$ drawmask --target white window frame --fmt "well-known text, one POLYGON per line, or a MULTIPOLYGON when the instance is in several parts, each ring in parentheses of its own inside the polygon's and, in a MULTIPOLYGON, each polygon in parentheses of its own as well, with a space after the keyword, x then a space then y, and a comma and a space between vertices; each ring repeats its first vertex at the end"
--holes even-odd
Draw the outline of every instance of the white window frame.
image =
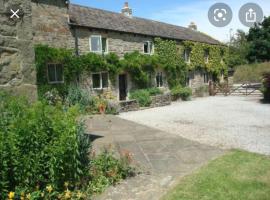
POLYGON ((64 83, 64 68, 62 64, 60 63, 47 63, 47 75, 48 83, 51 84, 60 84, 64 83), (54 65, 55 72, 54 76, 55 74, 55 80, 56 80, 56 76, 57 74, 56 69, 56 65, 61 65, 63 72, 62 77, 62 81, 54 81, 50 81, 49 74, 49 65, 54 65))
POLYGON ((190 57, 191 51, 190 49, 184 49, 184 61, 189 64, 191 63, 191 57, 190 59, 191 55, 190 57))
POLYGON ((89 39, 90 52, 96 53, 100 53, 100 54, 104 53, 104 54, 108 53, 108 38, 105 38, 106 40, 106 48, 104 52, 103 52, 102 48, 103 46, 102 39, 105 37, 103 37, 100 35, 91 35, 89 39), (101 50, 99 51, 93 51, 92 48, 92 38, 99 38, 99 39, 101 46, 101 50))
POLYGON ((143 46, 143 50, 144 54, 151 55, 155 54, 154 53, 154 43, 151 41, 144 41, 143 46), (148 52, 144 52, 144 46, 146 42, 148 45, 148 50, 147 48, 148 52), (152 49, 150 48, 151 46, 152 43, 152 49))
POLYGON ((103 72, 99 72, 91 73, 92 84, 92 88, 95 90, 99 90, 106 89, 109 87, 109 73, 106 71, 101 71, 103 72), (98 74, 100 78, 100 86, 98 88, 94 88, 93 83, 93 75, 96 75, 94 74, 98 74), (107 87, 103 87, 102 73, 103 74, 106 73, 107 74, 108 86, 107 87))
POLYGON ((157 72, 156 73, 156 78, 155 76, 156 82, 156 87, 159 88, 163 88, 164 86, 164 79, 163 72, 159 71, 157 72), (158 74, 160 74, 162 79, 162 85, 161 87, 159 83, 158 85, 157 76, 158 74))

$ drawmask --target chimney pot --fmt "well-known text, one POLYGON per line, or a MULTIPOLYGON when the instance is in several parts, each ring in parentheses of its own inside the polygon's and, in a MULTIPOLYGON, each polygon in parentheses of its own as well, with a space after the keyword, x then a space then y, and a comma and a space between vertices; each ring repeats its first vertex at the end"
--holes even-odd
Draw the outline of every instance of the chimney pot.
POLYGON ((132 10, 129 6, 129 3, 127 2, 125 2, 124 6, 121 11, 122 14, 128 17, 132 17, 132 10))
POLYGON ((191 22, 189 26, 188 24, 188 27, 189 29, 197 31, 197 25, 193 22, 191 22))

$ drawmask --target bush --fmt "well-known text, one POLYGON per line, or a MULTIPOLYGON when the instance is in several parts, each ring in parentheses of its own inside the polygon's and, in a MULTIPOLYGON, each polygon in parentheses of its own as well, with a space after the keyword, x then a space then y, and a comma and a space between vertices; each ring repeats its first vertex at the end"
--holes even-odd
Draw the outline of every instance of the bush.
POLYGON ((8 191, 14 191, 26 188, 33 191, 36 187, 45 188, 47 184, 51 184, 58 190, 62 190, 65 182, 68 181, 74 183, 78 183, 87 173, 89 166, 89 141, 84 134, 84 128, 82 124, 77 122, 78 111, 78 107, 72 107, 64 111, 61 106, 56 107, 39 102, 31 105, 23 98, 9 96, 5 94, 0 94, 0 149, 1 155, 0 170, 0 189, 1 199, 5 199, 8 191))
POLYGON ((149 93, 150 96, 154 96, 159 95, 164 93, 158 88, 156 87, 152 87, 154 88, 149 88, 145 90, 149 93))
POLYGON ((145 107, 150 106, 151 102, 151 98, 149 92, 146 90, 142 89, 140 90, 136 90, 131 92, 130 95, 130 99, 134 99, 137 100, 137 101, 141 107, 145 107))
POLYGON ((269 101, 270 101, 270 72, 266 72, 268 73, 264 73, 263 76, 264 77, 263 81, 263 85, 262 92, 264 96, 264 100, 269 101))
POLYGON ((207 85, 203 86, 199 86, 201 87, 195 89, 195 96, 198 97, 204 97, 204 96, 209 94, 209 86, 205 86, 207 85))
POLYGON ((237 83, 247 83, 245 82, 254 83, 259 83, 261 82, 263 77, 262 78, 263 73, 268 72, 270 71, 270 64, 269 62, 265 62, 265 63, 245 65, 238 66, 234 74, 234 82, 237 83))
POLYGON ((125 155, 121 155, 120 159, 116 159, 112 153, 106 150, 105 151, 95 158, 91 163, 90 175, 91 179, 88 186, 87 193, 90 194, 97 193, 101 193, 104 189, 110 185, 114 185, 115 184, 121 180, 135 175, 135 170, 134 168, 130 166, 132 160, 131 159, 130 154, 125 155))
POLYGON ((171 94, 174 100, 176 100, 180 98, 185 101, 190 99, 190 98, 192 94, 192 92, 191 88, 187 87, 175 86, 177 87, 172 88, 171 90, 171 94))

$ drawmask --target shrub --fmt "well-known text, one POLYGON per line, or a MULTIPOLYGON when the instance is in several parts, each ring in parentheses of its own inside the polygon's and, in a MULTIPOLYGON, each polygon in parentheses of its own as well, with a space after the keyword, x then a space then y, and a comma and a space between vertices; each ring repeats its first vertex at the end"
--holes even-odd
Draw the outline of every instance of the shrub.
POLYGON ((81 123, 77 123, 78 107, 72 107, 64 111, 61 106, 53 106, 40 102, 30 105, 25 99, 17 97, 12 97, 5 94, 0 94, 0 149, 1 153, 0 172, 0 189, 1 199, 5 199, 8 191, 14 191, 25 188, 32 191, 37 187, 43 188, 50 184, 58 190, 63 190, 64 182, 68 181, 74 183, 78 183, 87 173, 89 166, 89 158, 88 154, 89 148, 89 141, 84 134, 84 128, 81 123))
POLYGON ((206 86, 200 86, 200 87, 195 89, 195 96, 198 97, 204 97, 204 96, 209 94, 209 86, 205 85, 206 86))
POLYGON ((156 87, 152 87, 154 88, 149 88, 145 90, 149 93, 150 96, 154 96, 159 95, 164 93, 158 88, 156 87))
POLYGON ((187 87, 175 86, 177 87, 172 88, 171 93, 172 96, 174 100, 176 100, 180 98, 185 101, 190 99, 191 94, 192 96, 192 92, 191 88, 187 87))
POLYGON ((237 83, 243 83, 247 82, 254 83, 259 83, 261 82, 263 77, 262 78, 263 73, 268 72, 270 71, 270 65, 269 61, 264 63, 246 65, 242 65, 237 67, 235 72, 234 75, 234 82, 237 83))
POLYGON ((262 92, 264 96, 264 98, 266 101, 270 101, 270 72, 267 72, 263 74, 264 79, 263 81, 263 85, 262 92))
POLYGON ((103 191, 107 186, 116 184, 118 182, 122 179, 135 175, 135 170, 134 168, 130 166, 131 162, 131 160, 130 155, 121 155, 120 159, 116 159, 112 153, 106 150, 105 151, 92 160, 91 164, 90 175, 91 180, 90 180, 87 191, 88 194, 99 193, 103 191))
POLYGON ((130 95, 130 99, 134 99, 138 101, 138 102, 141 107, 145 107, 150 106, 151 102, 151 98, 149 92, 146 90, 142 89, 140 90, 136 90, 131 92, 130 95))

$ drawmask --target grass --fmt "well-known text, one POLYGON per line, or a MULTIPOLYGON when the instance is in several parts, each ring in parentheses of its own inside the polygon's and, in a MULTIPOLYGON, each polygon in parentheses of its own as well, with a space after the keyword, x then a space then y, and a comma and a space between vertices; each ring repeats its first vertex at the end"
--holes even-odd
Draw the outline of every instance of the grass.
POLYGON ((179 185, 178 185, 164 196, 163 200, 270 200, 270 158, 266 156, 235 150, 211 162, 197 172, 184 178, 179 185))
POLYGON ((249 64, 236 67, 236 70, 234 74, 234 82, 237 83, 251 82, 252 83, 260 83, 262 80, 262 75, 265 71, 266 72, 270 71, 270 62, 264 62, 266 63, 249 64))

